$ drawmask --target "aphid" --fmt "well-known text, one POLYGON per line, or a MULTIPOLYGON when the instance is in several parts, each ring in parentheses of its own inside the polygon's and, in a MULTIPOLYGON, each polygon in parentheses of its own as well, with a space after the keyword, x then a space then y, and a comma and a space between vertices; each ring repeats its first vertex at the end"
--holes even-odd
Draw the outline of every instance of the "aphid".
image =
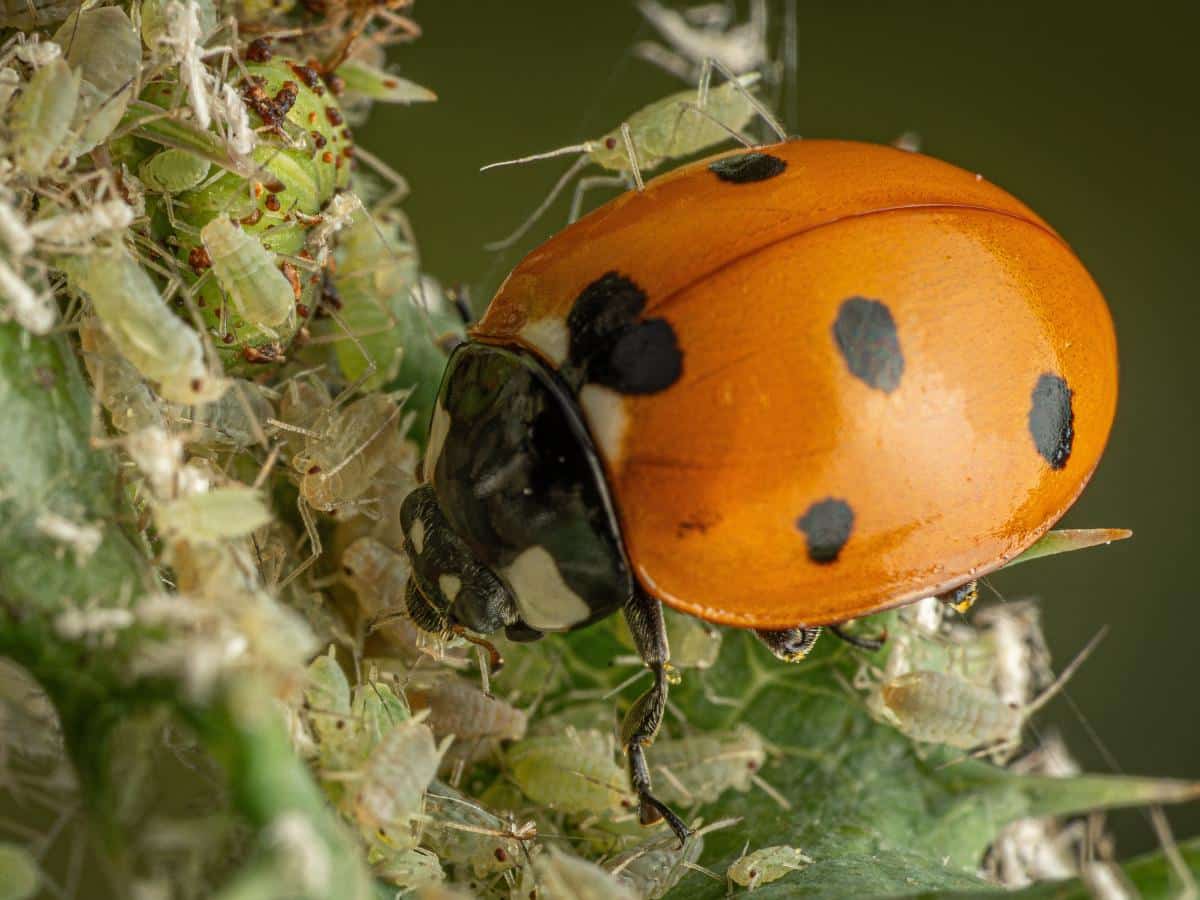
MULTIPOLYGON (((638 895, 627 886, 600 866, 570 854, 553 846, 533 859, 533 880, 536 890, 532 893, 540 900, 638 900, 638 895)), ((522 883, 522 896, 529 896, 522 883)))
POLYGON ((578 159, 560 178, 544 201, 516 231, 503 240, 487 245, 487 249, 498 250, 514 244, 554 201, 563 188, 590 163, 620 174, 613 176, 597 176, 580 179, 577 183, 569 217, 571 222, 578 218, 586 191, 599 186, 628 185, 643 189, 642 173, 657 168, 668 160, 688 156, 728 140, 739 132, 757 115, 763 116, 783 138, 786 134, 749 90, 760 80, 757 74, 737 76, 715 88, 709 88, 710 75, 707 66, 701 76, 699 90, 677 92, 638 110, 617 128, 598 138, 543 153, 483 166, 480 171, 563 155, 579 154, 578 159))
POLYGON ((73 139, 72 156, 79 156, 100 144, 117 128, 132 98, 141 63, 141 49, 138 36, 127 13, 115 5, 98 8, 77 10, 70 15, 52 38, 64 48, 66 61, 81 75, 79 97, 72 124, 73 139))
POLYGON ((294 316, 297 297, 290 282, 277 266, 274 254, 266 249, 258 237, 251 235, 225 216, 219 215, 202 228, 200 235, 216 278, 232 302, 235 309, 250 325, 266 328, 278 328, 294 316))
POLYGON ((351 709, 356 721, 357 745, 359 752, 365 757, 381 743, 396 724, 412 718, 407 702, 402 694, 398 694, 385 682, 372 673, 365 682, 354 688, 351 709))
POLYGON ((330 414, 333 402, 331 393, 323 381, 310 376, 290 379, 282 388, 279 404, 279 419, 267 423, 278 429, 280 438, 291 462, 303 452, 309 440, 321 436, 317 429, 322 419, 330 414))
POLYGON ((8 66, 2 66, 0 70, 0 112, 5 112, 20 86, 21 80, 20 76, 16 70, 8 66))
POLYGON ((171 61, 178 65, 181 77, 187 88, 190 103, 198 125, 206 130, 211 122, 209 107, 209 75, 203 63, 205 52, 202 47, 203 32, 200 17, 200 5, 194 1, 167 0, 160 6, 161 28, 153 31, 155 45, 164 49, 171 61))
POLYGON ((989 648, 991 660, 991 683, 999 699, 1011 705, 1022 705, 1030 701, 1037 691, 1053 680, 1053 673, 1050 666, 1050 653, 1041 629, 1039 610, 1034 603, 1026 601, 1001 604, 980 611, 974 618, 974 623, 983 629, 980 638, 989 648))
POLYGON ((386 394, 368 394, 327 416, 315 436, 310 436, 303 451, 293 461, 294 467, 302 473, 301 494, 308 504, 319 510, 330 511, 353 503, 380 486, 375 479, 381 469, 391 461, 406 454, 401 420, 401 407, 386 394))
POLYGON ((34 522, 35 530, 73 549, 77 564, 82 565, 92 557, 102 542, 103 534, 99 525, 95 523, 78 522, 47 510, 38 514, 34 522))
POLYGON ((351 690, 344 671, 334 655, 334 651, 331 646, 329 652, 314 659, 307 669, 307 681, 304 691, 305 715, 315 739, 322 770, 347 771, 355 762, 355 731, 351 708, 351 690))
POLYGON ((81 77, 63 58, 57 58, 34 73, 22 92, 14 102, 9 114, 11 131, 11 151, 16 168, 29 176, 42 176, 64 155, 64 147, 79 98, 81 77))
POLYGON ((159 383, 161 396, 170 401, 191 404, 210 402, 218 398, 225 389, 224 381, 210 373, 205 364, 203 349, 199 336, 168 308, 149 277, 127 250, 117 247, 68 260, 66 267, 73 284, 88 296, 108 335, 124 357, 146 378, 159 383))
POLYGON ((446 863, 468 866, 477 877, 483 877, 518 866, 523 862, 524 844, 536 837, 536 826, 531 822, 518 826, 502 818, 450 786, 435 780, 427 790, 425 812, 427 818, 421 842, 437 854, 446 863))
POLYGON ((245 448, 255 444, 266 445, 264 425, 273 415, 274 409, 266 390, 256 383, 237 378, 228 379, 228 389, 218 400, 196 409, 187 419, 194 423, 198 431, 192 442, 202 446, 245 448))
POLYGON ((700 74, 704 60, 715 59, 736 74, 744 74, 758 69, 768 62, 767 39, 767 0, 751 0, 749 21, 732 25, 728 15, 704 20, 698 13, 710 10, 712 5, 678 11, 665 6, 657 0, 639 0, 637 6, 642 15, 651 23, 669 45, 670 49, 652 41, 642 41, 635 45, 633 53, 685 80, 694 81, 700 74))
POLYGON ((957 675, 930 670, 912 671, 884 682, 878 689, 886 719, 902 733, 915 740, 941 744, 962 749, 985 748, 997 756, 1016 749, 1020 742, 1020 734, 1025 722, 1058 692, 1104 635, 1103 629, 1040 695, 1027 704, 1008 703, 999 698, 992 688, 973 683, 957 675))
POLYGON ((160 533, 169 538, 186 540, 190 543, 212 543, 247 535, 271 522, 271 513, 259 491, 239 484, 214 488, 204 492, 182 496, 156 504, 154 508, 155 523, 160 533))
POLYGON ((15 54, 18 59, 33 68, 40 68, 61 57, 63 48, 53 40, 42 40, 40 34, 27 35, 23 33, 18 33, 15 54))
POLYGON ((774 882, 793 872, 801 870, 814 861, 798 848, 785 845, 777 845, 759 849, 736 860, 727 870, 727 877, 735 883, 745 887, 751 892, 761 885, 774 882))
POLYGON ((526 738, 507 748, 506 759, 511 777, 525 795, 536 803, 555 808, 571 814, 611 812, 621 809, 628 795, 629 785, 626 773, 616 762, 612 735, 593 730, 568 729, 564 734, 526 738))
POLYGON ((89 318, 81 321, 79 332, 84 363, 92 382, 97 399, 109 414, 113 427, 123 433, 132 433, 150 427, 165 428, 164 404, 129 362, 122 356, 97 319, 89 318))
POLYGON ((174 148, 166 148, 145 160, 138 166, 138 175, 148 190, 170 193, 177 193, 195 188, 203 182, 208 175, 211 168, 211 163, 185 150, 174 148))
MULTIPOLYGON (((388 852, 376 848, 368 855, 368 860, 372 865, 372 869, 377 876, 397 887, 411 891, 441 884, 445 877, 438 856, 424 849, 415 847, 388 852)), ((425 896, 423 891, 420 896, 425 896)))
POLYGON ((397 724, 373 750, 358 774, 351 777, 357 782, 348 799, 349 808, 364 838, 371 844, 380 844, 395 851, 416 847, 420 837, 425 791, 435 776, 448 742, 436 745, 431 731, 418 716, 397 724))
POLYGON ((52 292, 35 290, 6 260, 0 257, 0 297, 6 301, 2 314, 4 319, 13 319, 33 334, 45 334, 54 326, 59 317, 52 292))
POLYGON ((704 850, 704 834, 738 823, 741 819, 728 819, 694 830, 682 844, 672 835, 655 838, 616 855, 605 863, 605 868, 637 896, 646 900, 657 900, 670 892, 690 870, 706 871, 696 864, 704 850))
POLYGON ((767 751, 762 737, 750 726, 740 725, 733 730, 696 733, 677 740, 659 740, 655 745, 654 763, 650 769, 657 774, 660 794, 665 801, 686 806, 714 802, 728 789, 745 793, 754 785, 759 785, 777 800, 780 796, 763 781, 759 773, 766 761, 767 751))
POLYGON ((405 692, 414 709, 429 709, 428 723, 438 737, 455 735, 459 747, 484 740, 491 741, 519 740, 525 736, 527 725, 527 713, 504 701, 486 694, 472 681, 453 675, 449 675, 426 682, 410 683, 405 692))

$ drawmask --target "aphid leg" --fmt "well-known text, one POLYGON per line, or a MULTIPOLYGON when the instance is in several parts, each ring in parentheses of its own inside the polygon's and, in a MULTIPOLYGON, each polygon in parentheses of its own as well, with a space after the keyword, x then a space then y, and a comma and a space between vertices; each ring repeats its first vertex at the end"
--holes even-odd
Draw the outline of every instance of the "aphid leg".
POLYGON ((879 651, 886 643, 888 635, 886 630, 877 637, 863 637, 854 635, 844 630, 841 623, 828 625, 829 631, 843 641, 851 645, 870 652, 879 651))
POLYGON ((586 147, 579 145, 585 151, 560 177, 544 200, 514 231, 504 238, 484 245, 484 249, 491 251, 499 251, 508 248, 521 239, 554 202, 562 191, 571 180, 590 163, 590 158, 586 153, 586 147))
POLYGON ((973 580, 957 588, 937 595, 937 599, 961 614, 966 612, 971 608, 978 598, 978 580, 973 580))
POLYGON ((607 176, 597 175, 582 178, 577 182, 568 218, 569 223, 575 222, 581 214, 584 195, 588 191, 598 187, 625 187, 625 179, 619 175, 607 176))
POLYGON ((640 823, 650 825, 664 819, 683 845, 691 833, 688 827, 674 812, 651 794, 651 778, 643 748, 652 742, 661 724, 668 694, 669 649, 661 603, 636 587, 625 606, 624 613, 639 654, 654 676, 654 685, 634 702, 621 726, 621 739, 627 753, 631 783, 638 796, 640 823))
POLYGON ((779 660, 790 663, 800 662, 810 653, 822 630, 820 626, 797 626, 789 629, 777 630, 754 630, 754 634, 770 651, 779 660))
MULTIPOLYGON (((713 58, 705 59, 705 67, 714 68, 729 82, 735 85, 735 89, 742 95, 763 121, 777 136, 781 142, 789 139, 786 130, 770 110, 748 90, 746 84, 725 65, 719 60, 713 58)), ((699 105, 703 109, 706 92, 701 98, 699 105)), ((702 71, 702 81, 704 76, 702 71)))
POLYGON ((623 122, 620 128, 621 133, 630 165, 630 172, 633 177, 638 192, 644 191, 645 187, 641 172, 641 168, 637 156, 636 148, 628 122, 623 122))
POLYGON ((286 576, 277 588, 281 592, 285 588, 316 562, 323 552, 322 544, 312 509, 302 495, 297 498, 297 506, 310 546, 310 555, 286 576))

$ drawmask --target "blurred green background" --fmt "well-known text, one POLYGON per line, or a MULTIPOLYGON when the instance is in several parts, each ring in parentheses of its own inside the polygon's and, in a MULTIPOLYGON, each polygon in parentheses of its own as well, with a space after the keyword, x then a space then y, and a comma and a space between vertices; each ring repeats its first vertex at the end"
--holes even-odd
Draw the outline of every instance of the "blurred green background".
MULTIPOLYGON (((1195 289, 1200 136, 1197 129, 1193 35, 1177 16, 1183 5, 1136 4, 1108 14, 1099 5, 1021 0, 1005 3, 873 2, 801 3, 796 100, 784 113, 791 133, 887 142, 909 128, 920 132, 927 152, 981 173, 1031 204, 1070 241, 1109 298, 1117 326, 1122 362, 1122 398, 1108 453, 1088 491, 1063 524, 1077 526, 1129 526, 1137 535, 1123 544, 1035 563, 991 578, 982 603, 1035 594, 1041 598, 1048 637, 1060 667, 1106 622, 1112 633, 1043 719, 1063 728, 1075 753, 1089 770, 1109 769, 1100 741, 1126 771, 1200 778, 1200 736, 1194 642, 1200 630, 1200 599, 1190 567, 1197 509, 1197 299, 1195 289)), ((402 172, 414 187, 408 204, 428 272, 469 286, 479 308, 522 254, 565 222, 566 202, 555 208, 517 249, 490 255, 481 246, 508 233, 543 197, 568 160, 479 174, 480 165, 598 136, 639 107, 684 85, 628 52, 635 41, 653 36, 631 4, 554 0, 426 0, 415 9, 425 37, 394 55, 402 74, 438 91, 440 103, 416 109, 379 108, 359 139, 402 172)), ((1115 817, 1122 856, 1156 843, 1142 814, 1115 817)), ((1179 836, 1200 834, 1200 804, 1171 812, 1179 836)))

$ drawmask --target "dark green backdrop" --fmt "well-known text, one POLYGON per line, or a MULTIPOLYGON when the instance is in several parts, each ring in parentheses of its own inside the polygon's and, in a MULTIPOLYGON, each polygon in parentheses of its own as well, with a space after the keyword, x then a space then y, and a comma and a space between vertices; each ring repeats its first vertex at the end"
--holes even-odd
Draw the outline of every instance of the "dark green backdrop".
MULTIPOLYGON (((1122 360, 1122 399, 1109 451, 1089 489, 1064 524, 1079 526, 1129 526, 1137 533, 1130 543, 1036 563, 989 580, 1007 598, 1035 593, 1043 599, 1047 633, 1061 665, 1105 622, 1113 631, 1046 717, 1062 724, 1075 751, 1091 769, 1107 767, 1081 721, 1085 719, 1126 771, 1200 777, 1200 728, 1195 687, 1200 612, 1193 571, 1196 507, 1197 375, 1196 208, 1200 197, 1194 33, 1178 6, 1136 3, 1106 15, 1100 5, 1023 0, 1005 2, 801 2, 799 13, 798 103, 787 114, 789 130, 800 135, 886 141, 908 128, 921 132, 926 151, 984 174, 1031 204, 1071 242, 1107 295, 1116 320, 1122 360)), ((415 11, 426 36, 394 56, 404 74, 438 91, 440 104, 412 109, 378 109, 360 142, 387 157, 414 185, 408 204, 428 270, 444 280, 468 283, 481 305, 518 257, 565 220, 565 206, 552 213, 520 248, 500 257, 483 252, 481 244, 506 234, 541 198, 567 162, 561 160, 479 175, 480 164, 570 143, 605 132, 632 110, 683 85, 627 53, 634 40, 650 36, 633 7, 618 0, 422 0, 415 11)), ((1117 820, 1123 855, 1154 844, 1143 817, 1130 812, 1117 820)), ((1200 807, 1171 813, 1180 835, 1200 834, 1200 807)))

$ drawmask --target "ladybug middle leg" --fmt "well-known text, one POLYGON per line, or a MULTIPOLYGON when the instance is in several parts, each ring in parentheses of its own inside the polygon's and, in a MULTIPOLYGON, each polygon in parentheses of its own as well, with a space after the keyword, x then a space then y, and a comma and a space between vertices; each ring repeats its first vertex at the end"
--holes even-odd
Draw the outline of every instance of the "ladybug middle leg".
POLYGON ((649 826, 664 819, 683 846, 690 834, 688 827, 670 808, 651 794, 651 779, 644 750, 653 740, 661 724, 665 711, 670 680, 669 651, 661 603, 636 587, 623 609, 639 655, 653 674, 654 683, 631 707, 621 726, 621 740, 627 754, 631 784, 638 796, 640 823, 649 826))
MULTIPOLYGON (((822 631, 822 626, 797 626, 789 629, 773 630, 754 630, 754 634, 770 651, 774 656, 784 662, 793 663, 802 661, 811 651, 822 631)), ((852 634, 844 629, 844 622, 827 625, 829 631, 843 641, 861 649, 873 652, 882 648, 887 638, 886 631, 877 637, 864 637, 852 634)))

